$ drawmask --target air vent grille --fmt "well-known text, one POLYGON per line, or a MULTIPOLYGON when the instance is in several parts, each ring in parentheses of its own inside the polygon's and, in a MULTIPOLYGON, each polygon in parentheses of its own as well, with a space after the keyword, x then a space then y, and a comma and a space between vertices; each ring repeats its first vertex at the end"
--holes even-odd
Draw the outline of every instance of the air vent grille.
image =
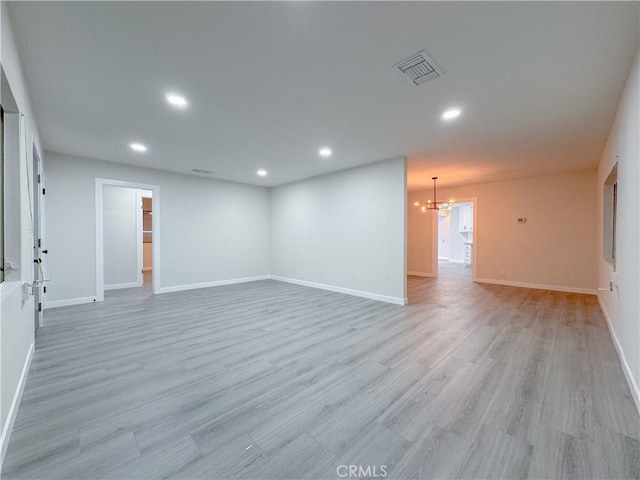
POLYGON ((209 175, 214 173, 216 172, 202 169, 192 169, 192 172, 200 174, 209 175))
POLYGON ((417 86, 430 80, 440 77, 443 73, 435 64, 435 63, 424 50, 423 50, 400 62, 393 66, 414 86, 417 86))

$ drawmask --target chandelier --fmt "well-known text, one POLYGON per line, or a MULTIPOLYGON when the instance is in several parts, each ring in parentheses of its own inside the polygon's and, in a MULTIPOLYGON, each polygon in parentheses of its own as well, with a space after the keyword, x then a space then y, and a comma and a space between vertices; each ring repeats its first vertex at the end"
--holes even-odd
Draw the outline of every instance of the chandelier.
POLYGON ((437 201, 436 192, 436 181, 439 177, 432 177, 433 183, 433 201, 429 200, 426 202, 420 202, 416 201, 413 206, 420 207, 422 212, 426 212, 428 210, 451 210, 453 204, 453 200, 447 201, 437 201))

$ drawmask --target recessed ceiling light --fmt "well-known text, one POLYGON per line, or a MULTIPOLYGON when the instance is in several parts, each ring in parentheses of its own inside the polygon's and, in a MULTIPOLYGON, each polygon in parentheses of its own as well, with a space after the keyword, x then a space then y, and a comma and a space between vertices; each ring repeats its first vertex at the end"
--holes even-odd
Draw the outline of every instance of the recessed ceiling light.
POLYGON ((170 93, 166 95, 166 100, 172 105, 178 107, 185 107, 189 104, 188 103, 184 97, 178 94, 172 93, 170 93))
POLYGON ((137 152, 145 152, 147 151, 147 147, 144 144, 136 142, 133 142, 129 144, 129 145, 131 149, 137 152))
POLYGON ((257 175, 262 176, 266 176, 268 172, 264 169, 260 169, 256 171, 257 175))
POLYGON ((442 115, 443 120, 452 120, 456 118, 461 115, 461 110, 457 108, 453 108, 451 109, 445 110, 442 115))
POLYGON ((321 157, 326 158, 330 157, 332 154, 332 149, 328 147, 323 147, 319 149, 319 152, 318 152, 321 157))

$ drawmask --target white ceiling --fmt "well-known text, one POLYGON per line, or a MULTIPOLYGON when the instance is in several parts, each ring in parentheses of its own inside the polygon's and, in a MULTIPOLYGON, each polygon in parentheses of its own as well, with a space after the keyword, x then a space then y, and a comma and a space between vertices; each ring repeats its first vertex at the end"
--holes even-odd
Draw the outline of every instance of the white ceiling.
POLYGON ((194 168, 213 170, 216 178, 259 185, 272 186, 401 155, 409 157, 409 189, 431 187, 431 176, 438 175, 442 186, 592 168, 599 160, 638 41, 639 3, 635 2, 362 3, 260 2, 256 3, 102 2, 13 2, 10 13, 44 145, 50 151, 186 173, 194 168), (446 75, 415 88, 392 69, 395 63, 425 48, 446 75), (164 101, 166 91, 182 91, 191 104, 184 110, 175 110, 164 101), (439 114, 448 106, 461 106, 464 115, 450 124, 442 121, 439 114), (332 147, 335 155, 329 160, 320 159, 316 150, 325 144, 332 147), (150 151, 139 155, 127 147, 134 140, 145 143, 150 151), (270 172, 264 179, 254 173, 262 167, 270 172))

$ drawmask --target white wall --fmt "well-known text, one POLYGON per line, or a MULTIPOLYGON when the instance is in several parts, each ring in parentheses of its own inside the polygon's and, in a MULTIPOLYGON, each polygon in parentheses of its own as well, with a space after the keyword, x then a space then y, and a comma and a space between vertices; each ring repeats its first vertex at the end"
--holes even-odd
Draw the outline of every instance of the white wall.
POLYGON ((340 291, 364 295, 388 301, 403 303, 406 297, 405 259, 406 163, 404 159, 392 159, 271 189, 271 274, 295 281, 327 286, 340 291))
POLYGON ((613 292, 598 292, 598 297, 609 324, 639 411, 640 411, 640 393, 638 389, 640 382, 640 255, 640 147, 640 53, 637 53, 604 151, 599 165, 597 181, 598 203, 598 285, 607 286, 611 280, 616 285, 613 292), (604 182, 617 160, 618 193, 616 241, 616 264, 617 272, 614 273, 611 264, 605 261, 602 254, 603 224, 603 188, 604 182))
POLYGON ((460 208, 458 204, 451 209, 451 219, 449 227, 450 229, 450 238, 449 242, 450 246, 450 261, 462 262, 464 257, 464 244, 466 237, 459 232, 459 226, 460 208))
POLYGON ((47 179, 47 215, 46 220, 48 255, 48 275, 51 279, 48 288, 47 303, 49 307, 76 301, 90 301, 96 297, 95 276, 95 178, 102 178, 155 185, 159 185, 160 197, 154 199, 154 215, 160 215, 160 264, 152 267, 161 271, 161 291, 201 286, 224 281, 269 275, 269 191, 263 188, 105 162, 48 153, 45 168, 47 179), (80 258, 83 268, 78 269, 80 258))
POLYGON ((449 260, 450 256, 451 220, 451 211, 438 212, 438 259, 449 260))
MULTIPOLYGON (((476 239, 474 262, 478 281, 590 293, 594 293, 597 282, 597 217, 596 171, 585 171, 557 175, 439 189, 443 198, 477 198, 475 231, 476 239), (519 225, 516 221, 517 217, 527 217, 527 223, 519 225)), ((431 196, 431 191, 409 193, 409 208, 415 212, 409 215, 409 232, 416 232, 413 222, 421 226, 420 237, 407 239, 410 244, 433 235, 429 222, 421 221, 419 210, 412 203, 431 196)), ((423 265, 431 266, 431 258, 422 258, 423 265)), ((409 262, 408 270, 413 270, 415 265, 409 262)))
POLYGON ((122 285, 138 284, 138 241, 142 239, 137 229, 141 228, 138 222, 141 208, 138 204, 138 189, 110 186, 104 186, 103 195, 104 275, 104 285, 111 288, 122 285))
MULTIPOLYGON (((0 414, 2 430, 0 441, 0 458, 4 457, 13 421, 16 414, 32 351, 34 339, 34 311, 33 296, 23 300, 22 291, 23 284, 33 280, 33 268, 32 228, 29 210, 29 192, 32 169, 32 148, 33 144, 41 152, 39 138, 14 39, 6 4, 2 2, 0 6, 0 61, 18 108, 24 115, 21 129, 19 158, 5 159, 5 161, 17 162, 11 165, 19 170, 19 205, 12 208, 19 208, 19 228, 20 262, 22 266, 19 278, 0 285, 0 414)), ((8 92, 3 89, 1 93, 4 100, 8 92)))
POLYGON ((417 197, 413 197, 409 194, 410 201, 408 206, 407 215, 407 273, 410 275, 415 275, 431 277, 435 275, 437 264, 437 256, 438 246, 436 241, 434 244, 433 229, 438 227, 434 223, 438 221, 438 213, 434 210, 430 210, 425 212, 421 212, 420 208, 414 206, 413 204, 417 197))

